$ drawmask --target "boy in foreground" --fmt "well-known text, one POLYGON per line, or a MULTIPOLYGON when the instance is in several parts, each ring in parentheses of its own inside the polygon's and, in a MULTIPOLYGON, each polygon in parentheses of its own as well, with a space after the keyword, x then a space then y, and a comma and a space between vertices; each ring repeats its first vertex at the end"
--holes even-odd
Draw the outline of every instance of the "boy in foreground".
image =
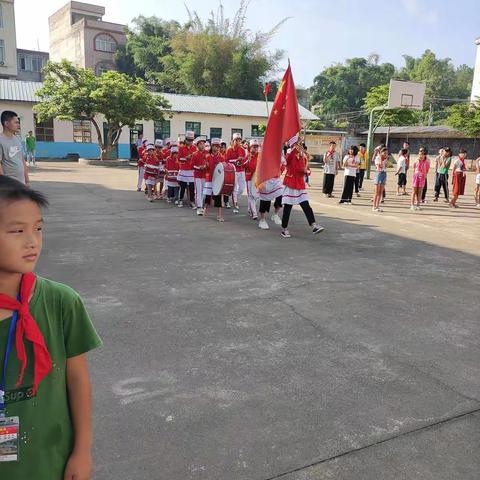
POLYGON ((0 478, 12 480, 90 480, 92 470, 91 387, 85 353, 99 346, 101 342, 77 293, 67 286, 37 276, 33 273, 42 249, 42 209, 48 202, 42 194, 9 177, 0 176, 0 439, 5 441, 0 449, 0 478))

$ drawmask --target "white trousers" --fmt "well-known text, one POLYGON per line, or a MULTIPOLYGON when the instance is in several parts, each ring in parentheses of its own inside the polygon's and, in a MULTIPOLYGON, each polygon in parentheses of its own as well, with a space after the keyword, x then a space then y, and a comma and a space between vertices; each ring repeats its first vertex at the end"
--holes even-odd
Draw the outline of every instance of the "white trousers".
POLYGON ((237 204, 238 200, 238 196, 243 195, 244 192, 246 188, 246 180, 245 173, 244 171, 242 172, 236 172, 235 176, 236 176, 234 189, 233 196, 234 203, 237 204))
POLYGON ((144 167, 139 167, 138 170, 138 174, 137 189, 141 189, 143 184, 144 176, 144 171, 145 171, 144 167))
POLYGON ((247 184, 247 189, 248 207, 249 213, 253 216, 257 216, 256 201, 258 197, 259 196, 258 191, 253 181, 248 179, 247 184))
POLYGON ((196 207, 199 208, 203 208, 204 200, 204 196, 203 191, 205 184, 205 179, 203 178, 196 178, 194 179, 195 187, 195 199, 196 207))

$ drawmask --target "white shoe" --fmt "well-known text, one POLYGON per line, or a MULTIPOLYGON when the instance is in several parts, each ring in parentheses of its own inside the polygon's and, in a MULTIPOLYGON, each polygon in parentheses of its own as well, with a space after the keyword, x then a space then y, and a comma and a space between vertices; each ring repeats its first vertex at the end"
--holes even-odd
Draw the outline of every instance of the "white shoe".
POLYGON ((312 225, 313 229, 313 234, 317 234, 322 232, 324 229, 324 227, 320 225, 314 224, 312 225))
POLYGON ((258 225, 258 227, 261 229, 265 229, 263 230, 269 229, 269 226, 266 220, 265 219, 261 219, 258 225))
POLYGON ((239 209, 238 207, 234 207, 232 211, 235 215, 236 214, 239 213, 239 209))
POLYGON ((258 220, 258 216, 257 215, 253 215, 252 218, 252 220, 258 220))
POLYGON ((197 215, 202 216, 203 214, 204 213, 202 208, 197 208, 197 212, 196 210, 197 215))
POLYGON ((231 207, 230 203, 227 201, 225 204, 225 208, 228 209, 232 208, 231 207))
POLYGON ((410 208, 411 211, 416 211, 416 208, 413 204, 410 208))
POLYGON ((176 203, 174 204, 178 206, 179 205, 179 201, 177 200, 176 199, 174 203, 176 203))
POLYGON ((287 238, 291 238, 291 235, 287 229, 283 229, 285 230, 282 230, 281 235, 282 237, 287 238))
POLYGON ((274 214, 271 216, 271 220, 277 225, 281 225, 282 223, 282 221, 279 215, 278 214, 274 214))
POLYGON ((177 205, 180 209, 181 208, 183 207, 183 202, 179 201, 177 205))

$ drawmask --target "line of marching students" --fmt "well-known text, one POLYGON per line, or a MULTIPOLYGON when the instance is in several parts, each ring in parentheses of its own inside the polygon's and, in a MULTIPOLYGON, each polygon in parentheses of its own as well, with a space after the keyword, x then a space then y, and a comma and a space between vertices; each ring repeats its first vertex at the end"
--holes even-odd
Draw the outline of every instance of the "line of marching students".
POLYGON ((238 198, 246 192, 248 200, 248 215, 254 220, 259 220, 258 227, 265 230, 270 228, 267 219, 273 202, 273 210, 271 220, 282 227, 281 235, 286 238, 291 237, 288 227, 291 211, 294 205, 300 205, 314 234, 322 232, 325 228, 316 223, 315 217, 309 202, 306 186, 310 172, 308 165, 309 156, 298 135, 294 136, 288 143, 288 150, 285 149, 279 176, 265 181, 258 190, 254 182, 260 144, 255 139, 243 142, 240 133, 234 133, 229 148, 220 138, 212 138, 209 143, 202 137, 195 138, 194 132, 187 131, 184 138, 175 143, 169 138, 151 143, 144 138, 138 148, 138 177, 137 190, 141 192, 144 181, 146 186, 145 191, 148 201, 163 200, 180 208, 189 207, 195 210, 198 216, 207 216, 211 208, 216 210, 216 217, 219 222, 224 222, 223 208, 232 208, 234 214, 239 213, 238 198), (214 168, 221 162, 226 162, 235 166, 235 183, 231 198, 224 195, 214 195, 212 187, 214 168), (259 199, 259 207, 257 213, 257 203, 259 199))

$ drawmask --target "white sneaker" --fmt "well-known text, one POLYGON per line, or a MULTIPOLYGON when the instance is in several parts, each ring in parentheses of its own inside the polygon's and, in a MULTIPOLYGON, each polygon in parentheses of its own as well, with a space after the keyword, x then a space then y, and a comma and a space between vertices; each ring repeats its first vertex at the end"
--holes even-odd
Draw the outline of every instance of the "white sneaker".
POLYGON ((258 216, 257 215, 253 215, 252 218, 252 220, 258 220, 258 216))
POLYGON ((324 229, 324 227, 320 225, 314 224, 312 225, 313 229, 313 234, 317 234, 322 232, 324 229))
POLYGON ((227 201, 225 204, 225 208, 228 209, 232 208, 231 207, 230 203, 227 201))
POLYGON ((285 230, 282 230, 281 235, 282 237, 287 238, 291 238, 291 235, 287 229, 283 229, 285 230))
POLYGON ((235 215, 236 214, 239 213, 239 209, 238 207, 234 207, 232 211, 235 215))
POLYGON ((278 214, 274 214, 271 216, 271 220, 277 225, 281 225, 282 223, 282 221, 279 215, 278 214))
POLYGON ((181 208, 183 207, 183 202, 181 201, 179 201, 177 205, 180 209, 181 208))
POLYGON ((197 215, 202 216, 203 214, 204 213, 202 208, 197 208, 197 212, 196 210, 197 215))
POLYGON ((416 208, 413 204, 410 208, 411 211, 416 211, 416 208))
POLYGON ((174 204, 178 206, 179 205, 179 201, 177 200, 176 199, 174 203, 176 203, 174 204))
POLYGON ((261 219, 258 225, 258 227, 261 229, 265 229, 263 230, 269 229, 269 226, 266 220, 265 219, 261 219))

